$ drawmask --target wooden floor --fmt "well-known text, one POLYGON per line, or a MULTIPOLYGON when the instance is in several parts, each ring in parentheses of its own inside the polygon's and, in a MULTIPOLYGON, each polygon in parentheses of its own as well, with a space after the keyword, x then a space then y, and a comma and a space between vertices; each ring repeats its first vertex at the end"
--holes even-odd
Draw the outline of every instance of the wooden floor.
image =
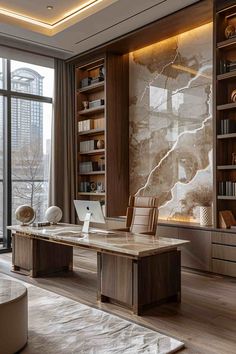
POLYGON ((151 310, 141 317, 135 316, 129 311, 111 304, 98 304, 96 300, 96 254, 91 252, 77 250, 74 259, 75 272, 71 273, 66 273, 51 277, 34 279, 21 275, 16 274, 11 272, 11 253, 0 254, 0 272, 2 272, 65 296, 86 304, 97 307, 109 312, 134 321, 176 338, 185 342, 186 347, 180 352, 186 354, 236 354, 236 279, 225 278, 218 276, 204 275, 183 271, 182 274, 182 304, 175 304, 163 305, 158 308, 151 310))

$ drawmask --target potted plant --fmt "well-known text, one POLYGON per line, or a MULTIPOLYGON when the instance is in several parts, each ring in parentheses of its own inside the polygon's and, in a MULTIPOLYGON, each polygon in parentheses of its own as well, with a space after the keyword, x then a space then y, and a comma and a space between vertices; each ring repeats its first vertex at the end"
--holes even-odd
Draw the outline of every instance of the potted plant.
POLYGON ((191 205, 191 209, 198 206, 199 207, 200 215, 200 225, 203 226, 211 226, 212 224, 212 198, 213 200, 212 193, 212 186, 210 185, 205 185, 207 186, 200 185, 199 187, 193 190, 186 193, 185 199, 188 203, 188 205, 191 205))

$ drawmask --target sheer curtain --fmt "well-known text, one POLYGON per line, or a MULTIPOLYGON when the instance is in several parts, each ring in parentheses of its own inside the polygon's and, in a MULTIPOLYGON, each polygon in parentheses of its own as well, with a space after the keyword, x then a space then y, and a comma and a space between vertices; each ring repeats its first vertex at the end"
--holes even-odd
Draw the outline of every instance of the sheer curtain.
POLYGON ((54 113, 52 129, 51 167, 50 172, 49 205, 55 205, 61 208, 63 212, 63 222, 76 223, 75 210, 73 200, 76 199, 76 158, 77 154, 76 143, 75 104, 75 69, 73 65, 65 63, 63 60, 55 59, 55 77, 54 100, 54 113))

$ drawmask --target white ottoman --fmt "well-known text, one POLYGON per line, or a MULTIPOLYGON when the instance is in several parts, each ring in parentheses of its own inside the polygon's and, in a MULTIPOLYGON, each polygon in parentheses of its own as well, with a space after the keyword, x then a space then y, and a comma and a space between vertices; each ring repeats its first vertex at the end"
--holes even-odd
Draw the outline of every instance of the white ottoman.
POLYGON ((28 311, 27 292, 27 288, 19 282, 0 278, 0 354, 11 354, 15 353, 25 346, 27 342, 28 326, 28 311))

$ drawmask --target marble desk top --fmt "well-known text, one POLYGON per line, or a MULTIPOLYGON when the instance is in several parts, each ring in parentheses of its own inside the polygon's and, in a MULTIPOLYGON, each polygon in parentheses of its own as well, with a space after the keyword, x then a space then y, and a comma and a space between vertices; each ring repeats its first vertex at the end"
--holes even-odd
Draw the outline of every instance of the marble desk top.
POLYGON ((27 290, 25 286, 16 281, 14 281, 6 279, 0 279, 0 306, 4 304, 12 302, 20 298, 27 293, 27 290))
POLYGON ((130 256, 141 257, 147 256, 152 254, 164 252, 178 247, 189 242, 185 240, 158 237, 158 236, 143 235, 126 232, 117 231, 108 233, 104 230, 94 229, 93 228, 89 234, 83 234, 80 225, 64 224, 58 224, 45 227, 36 227, 16 225, 7 227, 14 233, 19 233, 34 238, 66 244, 73 246, 89 248, 99 251, 105 251, 128 255, 130 256))

